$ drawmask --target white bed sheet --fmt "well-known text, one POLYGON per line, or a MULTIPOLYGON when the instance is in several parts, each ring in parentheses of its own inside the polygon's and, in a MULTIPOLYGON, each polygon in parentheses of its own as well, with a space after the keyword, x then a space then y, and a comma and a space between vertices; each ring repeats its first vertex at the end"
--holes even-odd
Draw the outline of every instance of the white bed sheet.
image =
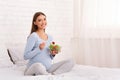
POLYGON ((120 69, 118 68, 103 68, 91 66, 79 65, 75 65, 75 67, 69 72, 58 75, 47 75, 31 76, 24 76, 23 74, 25 67, 26 66, 14 66, 7 68, 0 68, 0 79, 3 80, 120 80, 120 69))

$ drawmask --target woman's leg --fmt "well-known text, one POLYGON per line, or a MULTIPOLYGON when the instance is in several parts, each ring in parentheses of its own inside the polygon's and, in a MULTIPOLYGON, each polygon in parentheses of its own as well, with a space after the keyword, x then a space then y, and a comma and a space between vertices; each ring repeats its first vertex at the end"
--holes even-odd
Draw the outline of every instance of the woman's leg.
POLYGON ((25 70, 24 74, 27 75, 45 75, 49 74, 46 70, 45 66, 44 66, 40 63, 34 63, 34 64, 30 66, 30 67, 25 70))
POLYGON ((53 74, 59 74, 70 71, 73 67, 75 63, 74 62, 73 60, 64 60, 66 61, 62 61, 54 64, 51 66, 51 68, 47 71, 53 74))

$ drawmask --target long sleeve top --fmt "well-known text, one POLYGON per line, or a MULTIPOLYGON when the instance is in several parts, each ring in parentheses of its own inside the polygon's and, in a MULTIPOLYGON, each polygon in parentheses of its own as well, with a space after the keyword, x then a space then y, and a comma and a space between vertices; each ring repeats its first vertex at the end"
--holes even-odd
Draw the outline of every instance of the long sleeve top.
POLYGON ((49 50, 49 46, 52 41, 52 37, 50 35, 46 35, 48 36, 48 39, 46 41, 40 38, 36 32, 34 32, 28 37, 27 42, 24 53, 24 58, 25 60, 29 59, 29 61, 27 65, 27 67, 28 67, 35 63, 39 62, 43 64, 46 68, 47 69, 49 69, 50 68, 52 64, 52 60, 54 56, 51 55, 49 50), (44 48, 45 49, 40 50, 39 45, 43 42, 47 43, 46 44, 44 48))

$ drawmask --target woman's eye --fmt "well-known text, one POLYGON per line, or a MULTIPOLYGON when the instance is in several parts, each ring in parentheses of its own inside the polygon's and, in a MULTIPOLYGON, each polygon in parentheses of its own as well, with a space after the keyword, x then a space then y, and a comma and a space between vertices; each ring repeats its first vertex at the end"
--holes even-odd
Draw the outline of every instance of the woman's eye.
POLYGON ((46 18, 43 19, 46 20, 46 18))
POLYGON ((42 20, 37 20, 40 22, 42 20))

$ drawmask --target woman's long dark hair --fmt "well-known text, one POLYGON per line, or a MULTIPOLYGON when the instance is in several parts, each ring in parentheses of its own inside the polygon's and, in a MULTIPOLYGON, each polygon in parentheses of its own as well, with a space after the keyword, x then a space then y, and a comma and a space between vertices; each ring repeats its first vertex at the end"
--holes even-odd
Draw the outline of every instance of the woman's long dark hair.
POLYGON ((37 31, 38 30, 38 26, 34 24, 34 23, 39 15, 44 15, 46 18, 46 15, 42 12, 36 12, 33 17, 32 24, 32 26, 30 34, 37 31))

